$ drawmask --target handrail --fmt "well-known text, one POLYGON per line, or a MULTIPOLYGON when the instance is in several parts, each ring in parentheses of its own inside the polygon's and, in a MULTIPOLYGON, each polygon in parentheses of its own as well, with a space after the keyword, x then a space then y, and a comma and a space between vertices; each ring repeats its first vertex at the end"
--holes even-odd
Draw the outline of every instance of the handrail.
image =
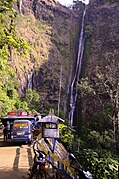
MULTIPOLYGON (((51 156, 53 159, 56 159, 57 161, 64 165, 62 167, 64 169, 64 168, 69 168, 70 171, 74 173, 74 177, 76 179, 77 178, 77 173, 73 167, 70 166, 70 163, 66 161, 61 159, 61 158, 59 158, 58 156, 50 151, 49 151, 38 141, 38 144, 44 151, 47 155, 49 155, 49 160, 51 156), (65 166, 65 167, 64 167, 65 166)), ((59 166, 58 166, 59 167, 59 166)), ((58 168, 59 169, 59 168, 58 168)))

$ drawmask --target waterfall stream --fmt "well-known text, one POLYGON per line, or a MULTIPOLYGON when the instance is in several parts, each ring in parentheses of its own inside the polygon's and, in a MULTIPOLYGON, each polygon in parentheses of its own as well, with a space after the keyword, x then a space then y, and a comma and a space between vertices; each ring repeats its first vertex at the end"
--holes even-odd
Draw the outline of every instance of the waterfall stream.
POLYGON ((78 51, 77 62, 74 76, 73 80, 71 84, 70 91, 70 106, 69 119, 69 123, 72 127, 73 125, 73 120, 76 103, 77 97, 77 84, 79 81, 81 72, 82 60, 84 48, 84 27, 85 23, 86 7, 83 12, 82 22, 81 26, 81 30, 80 34, 79 43, 78 51))
POLYGON ((33 85, 33 73, 32 72, 28 74, 27 79, 27 89, 32 89, 33 85))

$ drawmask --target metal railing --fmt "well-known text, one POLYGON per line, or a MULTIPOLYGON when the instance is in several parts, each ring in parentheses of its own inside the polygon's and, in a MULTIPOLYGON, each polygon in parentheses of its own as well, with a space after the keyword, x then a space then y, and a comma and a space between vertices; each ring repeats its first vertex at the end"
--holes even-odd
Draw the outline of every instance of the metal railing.
POLYGON ((48 145, 42 142, 42 145, 39 141, 38 143, 39 145, 42 149, 47 155, 49 163, 51 163, 51 165, 54 171, 54 167, 56 170, 56 175, 58 175, 60 179, 65 179, 64 175, 66 176, 67 174, 67 179, 69 175, 69 179, 71 178, 74 179, 78 179, 78 175, 73 167, 71 167, 69 162, 64 159, 63 159, 59 157, 59 152, 57 156, 57 153, 51 153, 53 152, 49 149, 48 145))

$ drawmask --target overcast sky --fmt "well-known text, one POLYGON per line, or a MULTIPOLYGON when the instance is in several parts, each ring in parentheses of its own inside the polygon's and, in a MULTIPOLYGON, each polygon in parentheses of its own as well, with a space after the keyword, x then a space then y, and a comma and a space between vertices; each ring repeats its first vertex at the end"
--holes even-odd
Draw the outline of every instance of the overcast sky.
POLYGON ((56 0, 59 1, 61 4, 66 5, 72 4, 73 0, 56 0))
MULTIPOLYGON (((56 0, 58 1, 63 5, 68 5, 72 4, 73 0, 56 0)), ((90 3, 89 2, 89 0, 78 0, 81 1, 86 4, 90 3)))

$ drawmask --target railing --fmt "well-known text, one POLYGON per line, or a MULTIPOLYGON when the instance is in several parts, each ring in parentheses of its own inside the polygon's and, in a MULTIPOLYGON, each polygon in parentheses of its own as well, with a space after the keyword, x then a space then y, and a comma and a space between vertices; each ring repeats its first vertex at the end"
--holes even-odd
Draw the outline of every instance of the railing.
POLYGON ((49 161, 51 162, 53 166, 51 167, 56 168, 57 168, 57 172, 58 170, 60 174, 57 175, 63 174, 62 173, 62 171, 66 172, 66 175, 67 173, 69 177, 74 179, 78 179, 78 176, 73 167, 70 166, 70 163, 64 160, 63 160, 57 156, 58 155, 51 152, 52 151, 47 150, 46 146, 43 146, 39 141, 38 143, 39 145, 42 149, 46 153, 48 157, 48 161, 49 161))

